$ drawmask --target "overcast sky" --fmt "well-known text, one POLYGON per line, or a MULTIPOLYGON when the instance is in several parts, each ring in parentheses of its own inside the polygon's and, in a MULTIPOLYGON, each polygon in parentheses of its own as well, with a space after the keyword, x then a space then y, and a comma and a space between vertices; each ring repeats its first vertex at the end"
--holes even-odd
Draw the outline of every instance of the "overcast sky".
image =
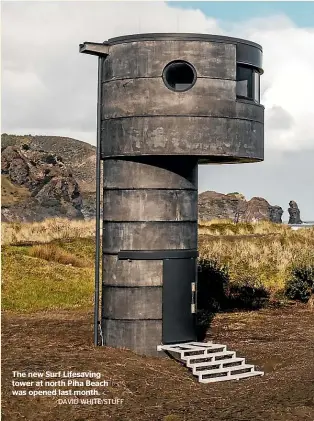
MULTIPOLYGON (((280 205, 286 211, 291 199, 298 202, 303 220, 314 220, 314 105, 314 19, 308 19, 314 12, 314 3, 306 3, 306 9, 298 2, 279 2, 265 8, 265 3, 247 2, 227 4, 180 2, 88 2, 46 2, 19 2, 3 1, 2 6, 2 133, 56 135, 68 136, 94 144, 96 136, 96 113, 97 57, 78 54, 78 45, 85 41, 101 42, 115 36, 147 32, 194 32, 226 35, 249 39, 262 45, 264 52, 264 73, 261 83, 261 101, 265 108, 265 162, 256 164, 213 166, 201 166, 199 173, 200 191, 213 190, 225 193, 236 191, 242 192, 248 199, 254 196, 263 196, 272 204, 280 205), (292 10, 304 10, 303 18, 292 10)), ((285 211, 284 219, 289 218, 285 211)))

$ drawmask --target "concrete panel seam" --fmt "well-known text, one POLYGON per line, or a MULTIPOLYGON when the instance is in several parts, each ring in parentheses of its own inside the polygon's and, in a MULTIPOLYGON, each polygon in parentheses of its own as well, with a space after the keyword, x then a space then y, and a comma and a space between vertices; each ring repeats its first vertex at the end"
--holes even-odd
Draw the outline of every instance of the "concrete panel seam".
MULTIPOLYGON (((111 79, 102 81, 102 85, 111 83, 112 82, 123 80, 129 80, 148 79, 158 79, 162 78, 162 74, 159 76, 143 76, 137 77, 131 76, 133 77, 126 77, 128 76, 121 78, 122 77, 112 78, 111 79)), ((221 80, 236 81, 236 79, 232 78, 213 77, 205 76, 199 76, 198 74, 197 79, 202 79, 221 80)))
MULTIPOLYGON (((140 115, 142 114, 135 115, 131 115, 121 116, 106 118, 102 118, 102 122, 106 121, 115 120, 120 120, 140 118, 161 118, 159 117, 166 118, 193 118, 220 119, 234 120, 245 121, 251 121, 263 125, 265 124, 259 120, 257 120, 250 118, 240 117, 242 118, 224 115, 220 116, 215 115, 201 114, 193 115, 192 113, 188 114, 181 114, 177 115, 168 113, 164 115, 162 114, 156 114, 148 115, 150 114, 140 115)), ((249 105, 253 105, 262 109, 266 109, 263 105, 256 103, 243 100, 239 100, 235 102, 244 103, 249 105)), ((102 127, 101 131, 107 130, 102 127)))

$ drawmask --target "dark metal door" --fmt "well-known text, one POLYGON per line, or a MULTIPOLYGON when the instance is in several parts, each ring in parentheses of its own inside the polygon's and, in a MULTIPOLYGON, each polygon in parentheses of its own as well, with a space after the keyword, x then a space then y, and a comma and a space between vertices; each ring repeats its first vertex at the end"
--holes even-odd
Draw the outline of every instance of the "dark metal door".
POLYGON ((192 283, 195 282, 196 268, 196 258, 187 258, 185 259, 165 259, 163 265, 163 318, 162 327, 163 325, 162 340, 163 344, 167 344, 192 341, 196 341, 195 315, 192 311, 192 300, 193 296, 192 287, 192 283))

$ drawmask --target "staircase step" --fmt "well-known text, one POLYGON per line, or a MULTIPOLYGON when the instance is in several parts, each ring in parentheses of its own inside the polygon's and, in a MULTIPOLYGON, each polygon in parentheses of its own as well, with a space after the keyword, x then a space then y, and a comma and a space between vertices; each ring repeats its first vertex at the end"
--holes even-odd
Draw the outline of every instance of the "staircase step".
POLYGON ((247 372, 251 372, 253 368, 254 371, 254 365, 252 365, 242 364, 242 365, 231 367, 223 368, 213 369, 198 371, 195 374, 203 378, 204 375, 211 374, 229 373, 229 371, 232 376, 233 372, 238 371, 247 370, 247 372))
POLYGON ((264 373, 260 371, 251 371, 253 372, 249 372, 240 374, 236 374, 224 376, 209 378, 204 379, 200 378, 199 377, 199 382, 204 383, 217 382, 221 381, 234 380, 239 380, 245 378, 261 375, 261 376, 265 374, 264 373))
POLYGON ((218 361, 212 361, 201 363, 194 364, 192 363, 188 365, 187 363, 188 367, 193 369, 193 374, 197 374, 198 372, 202 370, 202 367, 206 367, 215 366, 219 365, 222 368, 228 368, 230 367, 225 367, 226 364, 231 364, 242 363, 231 367, 236 367, 240 366, 245 363, 245 358, 228 358, 230 359, 226 359, 218 361), (198 371, 197 368, 201 368, 198 371))
POLYGON ((225 352, 226 350, 226 346, 222 346, 224 345, 220 346, 216 346, 212 348, 206 348, 208 349, 203 348, 202 350, 197 350, 197 353, 191 354, 195 351, 183 351, 182 356, 183 357, 205 357, 210 356, 210 357, 214 354, 221 352, 225 352))
POLYGON ((223 353, 226 351, 226 345, 218 344, 213 345, 208 345, 205 347, 196 347, 196 346, 192 349, 187 348, 185 349, 181 349, 178 347, 170 346, 172 345, 160 347, 159 351, 160 350, 162 350, 171 352, 178 353, 182 359, 189 358, 203 358, 208 356, 211 357, 215 354, 216 355, 223 353))
POLYGON ((164 346, 160 346, 159 345, 158 350, 166 350, 166 351, 179 353, 184 355, 186 353, 195 353, 193 352, 203 353, 207 350, 206 349, 205 347, 192 347, 178 346, 170 345, 166 345, 164 346))
POLYGON ((206 355, 215 352, 215 350, 226 349, 226 346, 223 345, 219 346, 215 345, 214 347, 206 347, 208 348, 203 347, 199 347, 192 350, 182 350, 183 352, 183 356, 190 356, 188 355, 194 352, 198 352, 199 354, 197 355, 206 355), (213 352, 210 352, 211 351, 213 352))
POLYGON ((194 346, 198 346, 205 347, 210 346, 214 343, 211 341, 207 341, 209 342, 191 342, 187 344, 194 346))
POLYGON ((232 358, 235 357, 236 352, 232 351, 221 351, 223 352, 218 352, 210 354, 202 355, 196 355, 192 356, 182 357, 182 360, 186 361, 187 365, 192 364, 196 366, 205 362, 207 361, 200 361, 199 363, 196 361, 202 360, 215 361, 223 361, 223 359, 219 359, 217 360, 216 357, 220 357, 224 356, 232 358))

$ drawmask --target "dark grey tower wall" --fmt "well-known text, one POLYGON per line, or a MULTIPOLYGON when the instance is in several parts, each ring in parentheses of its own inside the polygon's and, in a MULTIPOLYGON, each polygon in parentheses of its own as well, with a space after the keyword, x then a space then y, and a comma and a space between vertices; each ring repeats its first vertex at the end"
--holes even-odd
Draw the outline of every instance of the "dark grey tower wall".
MULTIPOLYGON (((103 94, 105 99, 102 111, 102 156, 133 156, 152 155, 195 155, 204 162, 215 162, 218 156, 222 162, 251 162, 263 159, 263 133, 264 109, 261 105, 236 100, 236 68, 237 44, 208 41, 172 40, 157 39, 153 41, 140 38, 131 42, 123 42, 110 46, 109 55, 105 62, 103 78, 103 94), (163 70, 168 63, 175 60, 183 60, 193 64, 198 78, 193 88, 185 92, 174 92, 165 86, 162 76, 163 70)), ((258 49, 251 46, 252 51, 258 49)))
MULTIPOLYGON (((197 250, 197 167, 199 163, 241 163, 262 161, 264 157, 264 107, 255 99, 238 97, 239 66, 251 69, 259 76, 262 72, 261 63, 262 51, 260 46, 249 41, 217 36, 197 34, 145 34, 114 38, 102 44, 84 43, 80 51, 105 57, 100 85, 101 107, 98 124, 100 129, 101 155, 103 162, 103 229, 102 328, 105 346, 126 347, 143 354, 157 355, 156 347, 163 342, 163 260, 119 260, 118 253, 124 250, 197 250), (189 63, 197 79, 191 88, 183 92, 174 91, 167 86, 164 79, 164 69, 170 63, 180 60, 189 63)), ((255 90, 259 88, 257 82, 253 82, 255 90)))
POLYGON ((157 355, 156 345, 162 343, 162 282, 163 268, 161 260, 118 260, 119 250, 150 250, 197 249, 197 160, 180 157, 167 157, 162 161, 157 157, 130 160, 106 159, 104 163, 103 244, 103 316, 102 325, 105 342, 109 346, 130 348, 139 353, 157 355))

